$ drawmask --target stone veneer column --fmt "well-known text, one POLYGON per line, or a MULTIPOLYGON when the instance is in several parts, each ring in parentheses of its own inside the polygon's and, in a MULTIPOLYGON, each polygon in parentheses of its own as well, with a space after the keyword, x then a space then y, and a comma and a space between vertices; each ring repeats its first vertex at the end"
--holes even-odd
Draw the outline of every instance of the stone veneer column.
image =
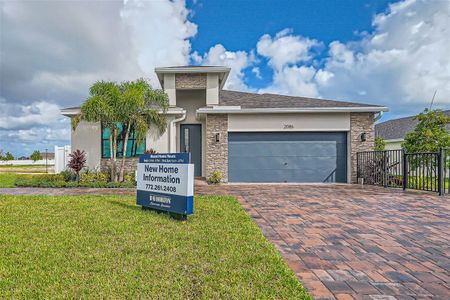
POLYGON ((207 180, 215 170, 220 171, 223 177, 223 182, 228 182, 228 114, 208 114, 206 118, 206 165, 205 167, 206 175, 207 180), (220 133, 219 142, 216 142, 216 133, 220 133))
POLYGON ((373 151, 374 149, 375 132, 374 125, 374 113, 350 113, 350 144, 351 166, 351 183, 357 183, 357 152, 366 151, 373 151), (361 141, 361 134, 366 132, 366 141, 364 142, 361 141))

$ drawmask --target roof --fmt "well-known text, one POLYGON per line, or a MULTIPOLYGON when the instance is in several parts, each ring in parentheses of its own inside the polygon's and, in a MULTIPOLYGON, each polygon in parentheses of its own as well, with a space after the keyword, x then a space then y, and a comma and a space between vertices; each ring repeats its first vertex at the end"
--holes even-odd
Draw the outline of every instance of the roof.
MULTIPOLYGON (((416 116, 411 116, 407 117, 401 118, 386 121, 375 125, 375 131, 377 136, 381 137, 386 140, 403 139, 407 133, 412 132, 418 124, 418 120, 414 120, 416 116)), ((442 111, 445 115, 450 117, 450 110, 442 111)), ((450 123, 447 128, 450 132, 450 123)))
POLYGON ((219 97, 221 106, 239 106, 244 109, 259 108, 311 108, 354 107, 377 107, 383 110, 383 106, 350 102, 330 100, 314 98, 304 97, 290 96, 266 93, 262 94, 250 93, 225 90, 221 90, 219 97))
MULTIPOLYGON (((200 113, 268 113, 277 112, 281 113, 298 112, 375 112, 388 111, 387 107, 376 105, 352 102, 330 100, 306 97, 301 97, 271 94, 268 93, 262 94, 225 90, 220 90, 219 99, 219 106, 202 108, 197 111, 200 113)), ((75 115, 79 113, 79 107, 68 108, 61 110, 65 116, 75 115)))

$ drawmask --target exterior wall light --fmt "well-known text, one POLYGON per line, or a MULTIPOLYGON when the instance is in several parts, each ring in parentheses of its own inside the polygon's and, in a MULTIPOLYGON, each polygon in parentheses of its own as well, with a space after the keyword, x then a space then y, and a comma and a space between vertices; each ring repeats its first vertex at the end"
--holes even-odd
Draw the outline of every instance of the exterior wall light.
POLYGON ((364 131, 360 136, 360 138, 361 142, 365 142, 366 140, 366 134, 364 131))
POLYGON ((220 140, 220 133, 215 133, 215 142, 219 142, 220 140))

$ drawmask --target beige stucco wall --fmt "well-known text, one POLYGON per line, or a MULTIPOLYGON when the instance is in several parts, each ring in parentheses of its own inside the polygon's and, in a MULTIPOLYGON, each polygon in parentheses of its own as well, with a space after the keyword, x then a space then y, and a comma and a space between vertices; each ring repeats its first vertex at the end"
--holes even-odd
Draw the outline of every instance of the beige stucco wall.
POLYGON ((76 129, 71 131, 71 148, 73 152, 78 149, 86 151, 87 161, 87 167, 90 169, 100 169, 101 151, 101 127, 100 123, 90 123, 82 121, 78 125, 76 129))
POLYGON ((350 113, 298 113, 296 114, 241 114, 230 114, 228 120, 228 130, 232 132, 235 131, 245 131, 249 132, 254 131, 337 131, 350 131, 350 113))
POLYGON ((219 75, 214 73, 211 73, 207 74, 207 79, 206 100, 206 105, 209 106, 218 105, 219 103, 219 75))
POLYGON ((161 135, 159 135, 156 129, 151 127, 146 136, 146 150, 153 149, 157 152, 160 153, 166 153, 170 152, 169 147, 169 130, 170 132, 169 126, 170 122, 175 119, 175 116, 171 115, 167 115, 167 124, 166 131, 161 135))

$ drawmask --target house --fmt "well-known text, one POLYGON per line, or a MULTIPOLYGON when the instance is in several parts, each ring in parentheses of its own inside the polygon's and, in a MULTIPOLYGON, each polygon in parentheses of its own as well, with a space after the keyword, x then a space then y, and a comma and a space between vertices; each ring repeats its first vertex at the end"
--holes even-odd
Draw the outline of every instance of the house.
MULTIPOLYGON (((222 172, 224 182, 356 182, 356 153, 360 151, 373 150, 374 140, 374 123, 387 108, 375 105, 272 94, 259 94, 226 90, 223 87, 230 72, 229 68, 217 66, 182 66, 155 68, 158 79, 169 98, 170 108, 167 113, 167 130, 162 136, 156 136, 150 129, 144 143, 137 145, 131 136, 128 148, 127 171, 136 169, 137 156, 150 148, 160 153, 173 152, 190 152, 192 161, 195 166, 195 175, 208 178, 215 170, 222 172)), ((72 149, 81 149, 86 151, 88 168, 107 168, 109 164, 109 132, 103 129, 101 124, 81 122, 71 136, 72 149)), ((62 110, 62 114, 71 118, 80 112, 79 106, 62 110)))
MULTIPOLYGON (((380 123, 375 125, 376 136, 384 139, 386 143, 386 150, 395 150, 402 149, 401 145, 403 142, 406 134, 413 131, 419 122, 414 118, 417 116, 410 116, 408 117, 400 118, 387 121, 380 123)), ((445 115, 450 117, 450 110, 442 111, 445 115)), ((447 128, 450 133, 450 123, 447 128)))
POLYGON ((50 160, 54 160, 55 158, 55 153, 49 152, 45 153, 47 152, 40 152, 41 155, 44 161, 45 159, 50 160))

